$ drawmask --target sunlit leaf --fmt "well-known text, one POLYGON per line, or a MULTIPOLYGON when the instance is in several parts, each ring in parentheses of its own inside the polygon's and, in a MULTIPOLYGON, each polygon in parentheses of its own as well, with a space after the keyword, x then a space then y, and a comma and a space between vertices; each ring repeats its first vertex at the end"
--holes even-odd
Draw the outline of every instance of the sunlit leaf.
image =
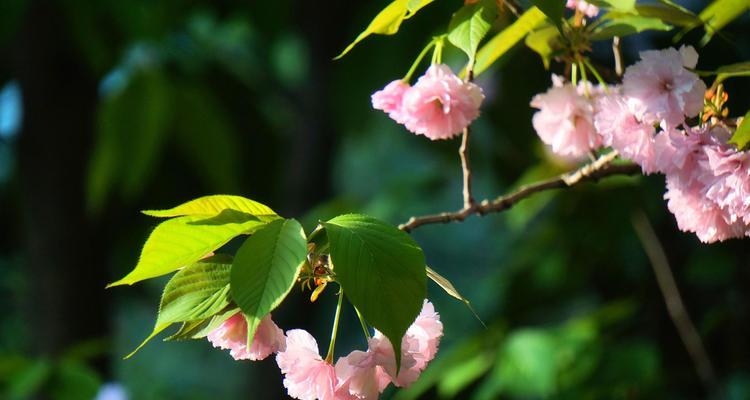
POLYGON ((622 14, 608 14, 607 21, 595 29, 591 37, 592 40, 609 40, 616 36, 621 37, 627 36, 649 30, 667 31, 672 29, 672 26, 666 24, 658 18, 653 18, 634 15, 622 14))
POLYGON ((565 6, 565 2, 558 0, 531 0, 532 5, 533 4, 547 16, 553 24, 559 28, 561 26, 564 16, 565 6))
POLYGON ((407 14, 410 4, 414 7, 422 8, 424 2, 420 2, 405 0, 395 0, 387 6, 373 19, 365 30, 359 34, 355 40, 350 44, 337 56, 333 59, 339 59, 345 55, 357 44, 372 34, 392 35, 396 33, 407 14))
POLYGON ((524 13, 521 17, 491 39, 478 51, 473 74, 478 75, 488 68, 519 42, 530 32, 543 22, 546 17, 538 8, 532 7, 524 13))
POLYGON ((698 15, 703 22, 704 20, 706 33, 701 42, 702 44, 706 44, 713 36, 717 32, 744 13, 750 8, 750 1, 746 0, 715 0, 698 15))
POLYGON ((215 255, 184 268, 176 273, 165 286, 162 296, 156 323, 152 333, 132 352, 126 358, 131 357, 152 338, 175 322, 191 321, 200 321, 211 317, 218 313, 228 306, 230 301, 229 293, 230 289, 229 283, 232 258, 225 255, 215 255))
POLYGON ((219 214, 211 217, 199 215, 182 216, 162 222, 156 227, 147 240, 141 252, 139 261, 135 268, 123 278, 108 285, 108 287, 126 284, 131 285, 140 281, 170 273, 181 267, 191 264, 222 246, 235 237, 241 234, 248 234, 267 223, 253 215, 233 210, 225 210, 219 214))
POLYGON ((409 15, 407 15, 407 18, 414 14, 422 8, 428 5, 434 1, 435 0, 408 0, 407 4, 407 8, 409 12, 409 15))
POLYGON ((485 0, 477 3, 464 6, 454 14, 449 24, 448 32, 448 40, 454 45, 466 53, 470 60, 473 61, 479 44, 491 27, 491 25, 496 16, 496 11, 495 0, 485 0))
MULTIPOLYGON (((349 301, 361 312, 367 323, 382 332, 394 346, 395 354, 400 354, 401 340, 407 329, 413 322, 419 313, 426 295, 426 275, 423 251, 410 236, 393 226, 368 216, 356 214, 349 214, 334 218, 324 223, 330 243, 330 253, 335 275, 349 301)), ((399 356, 395 361, 400 365, 399 356)))
POLYGON ((741 150, 745 149, 750 141, 750 111, 748 111, 737 128, 735 132, 730 139, 729 143, 735 144, 741 150))
POLYGON ((260 203, 240 196, 228 195, 209 195, 192 200, 170 209, 162 210, 149 210, 143 211, 144 214, 155 217, 201 216, 215 216, 226 210, 233 210, 255 216, 261 219, 271 220, 280 218, 272 209, 260 203))
POLYGON ((483 326, 484 323, 479 317, 468 299, 463 296, 459 292, 449 280, 427 266, 426 271, 427 277, 434 282, 439 286, 448 294, 458 300, 464 303, 479 321, 483 326))
POLYGON ((288 219, 271 222, 246 240, 236 254, 231 273, 231 296, 244 313, 248 323, 248 348, 249 348, 256 330, 262 319, 280 304, 294 285, 307 254, 306 238, 302 227, 296 220, 288 219))
POLYGON ((688 10, 673 4, 667 3, 655 3, 651 4, 640 4, 636 6, 636 13, 641 16, 645 17, 656 18, 667 24, 683 27, 692 27, 702 24, 701 19, 696 15, 688 10))
POLYGON ((559 30, 552 26, 546 26, 528 34, 525 41, 526 45, 540 55, 546 68, 548 69, 555 49, 552 44, 560 37, 559 30))
POLYGON ((631 12, 635 10, 636 0, 590 0, 588 2, 602 8, 620 11, 625 12, 631 12))
POLYGON ((717 76, 716 81, 721 82, 729 78, 736 77, 746 76, 750 76, 750 62, 743 62, 720 67, 716 72, 717 76))

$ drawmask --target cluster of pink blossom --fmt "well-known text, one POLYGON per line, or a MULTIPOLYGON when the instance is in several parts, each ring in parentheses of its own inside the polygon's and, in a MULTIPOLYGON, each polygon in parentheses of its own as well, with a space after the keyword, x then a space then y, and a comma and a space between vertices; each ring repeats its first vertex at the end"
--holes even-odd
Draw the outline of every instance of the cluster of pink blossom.
POLYGON ((683 47, 678 50, 674 48, 641 52, 641 60, 626 70, 621 87, 609 86, 606 94, 600 87, 585 93, 582 89, 556 79, 552 88, 548 92, 535 96, 530 105, 540 109, 533 117, 533 125, 543 142, 551 145, 553 152, 566 156, 579 156, 603 146, 613 147, 622 157, 638 163, 646 174, 660 172, 666 176, 668 208, 675 215, 679 229, 695 233, 701 241, 710 243, 736 237, 750 236, 750 159, 747 153, 736 149, 727 142, 732 133, 729 128, 721 124, 688 125, 688 119, 698 116, 703 109, 706 85, 691 69, 697 65, 698 56, 693 47, 683 47))
POLYGON ((430 361, 435 357, 444 330, 439 315, 430 302, 425 300, 421 312, 415 321, 408 329, 402 340, 401 363, 398 375, 396 375, 396 361, 392 345, 384 335, 376 330, 374 336, 368 340, 368 351, 355 350, 332 365, 321 357, 316 340, 306 331, 298 329, 289 330, 284 334, 268 316, 261 322, 249 352, 246 347, 247 324, 241 313, 236 314, 211 333, 207 338, 217 347, 229 349, 232 357, 238 360, 246 359, 260 360, 275 352, 277 365, 285 376, 283 383, 291 397, 303 400, 348 400, 377 399, 390 382, 399 387, 406 387, 415 382, 430 361))
POLYGON ((481 88, 473 83, 464 81, 454 74, 448 66, 440 64, 433 64, 417 81, 413 86, 402 80, 397 80, 390 83, 384 88, 372 95, 372 102, 373 108, 384 111, 394 120, 403 125, 410 131, 416 134, 425 136, 432 140, 449 139, 460 133, 475 119, 479 116, 479 108, 484 98, 481 88))
POLYGON ((583 0, 567 0, 566 7, 573 10, 578 10, 582 12, 586 17, 593 18, 597 16, 599 12, 599 8, 598 7, 583 0))

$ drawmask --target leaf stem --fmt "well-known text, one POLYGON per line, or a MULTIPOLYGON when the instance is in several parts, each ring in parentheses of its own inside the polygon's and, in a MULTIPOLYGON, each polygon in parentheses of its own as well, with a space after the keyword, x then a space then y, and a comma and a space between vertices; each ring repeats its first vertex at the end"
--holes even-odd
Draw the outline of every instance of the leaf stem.
POLYGON ((343 289, 340 288, 338 296, 338 300, 334 320, 332 331, 331 338, 327 355, 325 361, 331 364, 333 363, 334 351, 337 334, 341 311, 342 307, 343 295, 343 289))
POLYGON ((587 76, 586 70, 583 64, 580 60, 580 58, 577 62, 580 70, 581 70, 581 76, 583 84, 584 90, 584 92, 587 98, 588 98, 592 97, 590 96, 589 85, 590 83, 587 76))
POLYGON ((571 63, 571 80, 573 85, 576 86, 578 81, 577 72, 578 67, 576 63, 571 63))
POLYGON ((609 93, 608 87, 606 83, 602 77, 590 62, 589 60, 584 58, 583 61, 585 65, 592 73, 595 77, 599 83, 604 89, 607 94, 609 93))
POLYGON ((363 317, 360 312, 355 306, 354 308, 355 310, 365 335, 368 340, 371 339, 371 335, 367 326, 366 322, 365 322, 363 317))
POLYGON ((434 37, 424 48, 419 54, 407 73, 402 80, 408 83, 419 65, 424 58, 430 50, 435 46, 437 41, 434 37))

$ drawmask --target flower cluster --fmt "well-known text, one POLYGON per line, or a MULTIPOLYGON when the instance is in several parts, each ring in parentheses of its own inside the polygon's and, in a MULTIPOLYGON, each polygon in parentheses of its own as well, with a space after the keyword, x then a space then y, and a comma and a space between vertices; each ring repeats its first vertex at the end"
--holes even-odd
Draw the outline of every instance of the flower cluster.
POLYGON ((372 95, 372 102, 373 108, 384 111, 394 120, 403 125, 410 131, 418 135, 423 135, 432 140, 449 139, 460 133, 475 119, 479 116, 479 108, 484 98, 481 88, 472 82, 465 82, 455 75, 448 66, 440 64, 434 64, 411 86, 403 80, 397 80, 390 83, 384 88, 372 95))
POLYGON ((599 87, 586 93, 579 87, 557 81, 549 91, 533 98, 531 105, 540 109, 533 117, 533 124, 542 141, 550 145, 553 152, 565 156, 581 156, 602 146, 612 147, 623 157, 639 164, 644 173, 663 173, 666 177, 668 209, 675 215, 679 229, 695 233, 701 241, 708 243, 750 235, 750 157, 727 143, 732 134, 731 128, 721 123, 691 126, 689 122, 703 110, 706 85, 691 69, 697 65, 698 55, 692 47, 641 52, 641 60, 625 70, 622 86, 610 86, 607 94, 599 87))
POLYGON ((597 16, 599 12, 599 8, 598 7, 583 0, 567 0, 566 7, 570 9, 579 11, 589 18, 593 18, 597 16))
POLYGON ((407 387, 415 382, 430 361, 435 357, 444 330, 439 315, 430 302, 425 300, 421 312, 402 339, 401 362, 400 370, 396 375, 396 361, 392 344, 383 334, 377 331, 368 341, 368 351, 356 350, 332 364, 321 357, 316 340, 306 331, 299 329, 288 330, 285 335, 268 316, 261 322, 250 349, 246 349, 247 323, 241 313, 236 314, 208 335, 208 339, 217 347, 231 350, 230 355, 237 360, 249 359, 258 361, 276 352, 276 361, 281 371, 285 376, 283 383, 291 397, 303 400, 349 400, 376 399, 391 382, 397 387, 407 387))

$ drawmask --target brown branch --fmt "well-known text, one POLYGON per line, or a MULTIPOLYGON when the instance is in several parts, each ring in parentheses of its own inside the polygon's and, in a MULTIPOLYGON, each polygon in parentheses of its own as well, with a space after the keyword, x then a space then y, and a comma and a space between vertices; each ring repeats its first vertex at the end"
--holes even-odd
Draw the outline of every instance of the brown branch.
POLYGON ((633 175, 640 172, 640 167, 635 164, 628 164, 612 165, 611 161, 617 156, 617 152, 610 152, 600 157, 594 162, 587 164, 576 170, 556 177, 522 186, 515 191, 492 200, 486 199, 469 207, 465 207, 454 212, 447 212, 410 218, 406 223, 399 225, 399 229, 409 232, 421 226, 440 223, 461 222, 471 215, 482 215, 501 212, 510 209, 516 204, 536 193, 549 190, 567 188, 583 182, 594 181, 607 177, 617 175, 633 175))
POLYGON ((693 362, 697 373, 709 394, 716 387, 716 376, 710 359, 698 333, 685 307, 675 280, 670 268, 665 252, 660 243, 647 218, 643 212, 638 212, 632 216, 632 223, 652 266, 654 272, 656 276, 658 285, 665 302, 668 313, 677 330, 679 335, 693 362))
POLYGON ((623 68, 621 50, 621 41, 620 37, 616 36, 613 38, 612 47, 614 56, 615 66, 615 72, 618 77, 622 77, 623 73, 623 68))

